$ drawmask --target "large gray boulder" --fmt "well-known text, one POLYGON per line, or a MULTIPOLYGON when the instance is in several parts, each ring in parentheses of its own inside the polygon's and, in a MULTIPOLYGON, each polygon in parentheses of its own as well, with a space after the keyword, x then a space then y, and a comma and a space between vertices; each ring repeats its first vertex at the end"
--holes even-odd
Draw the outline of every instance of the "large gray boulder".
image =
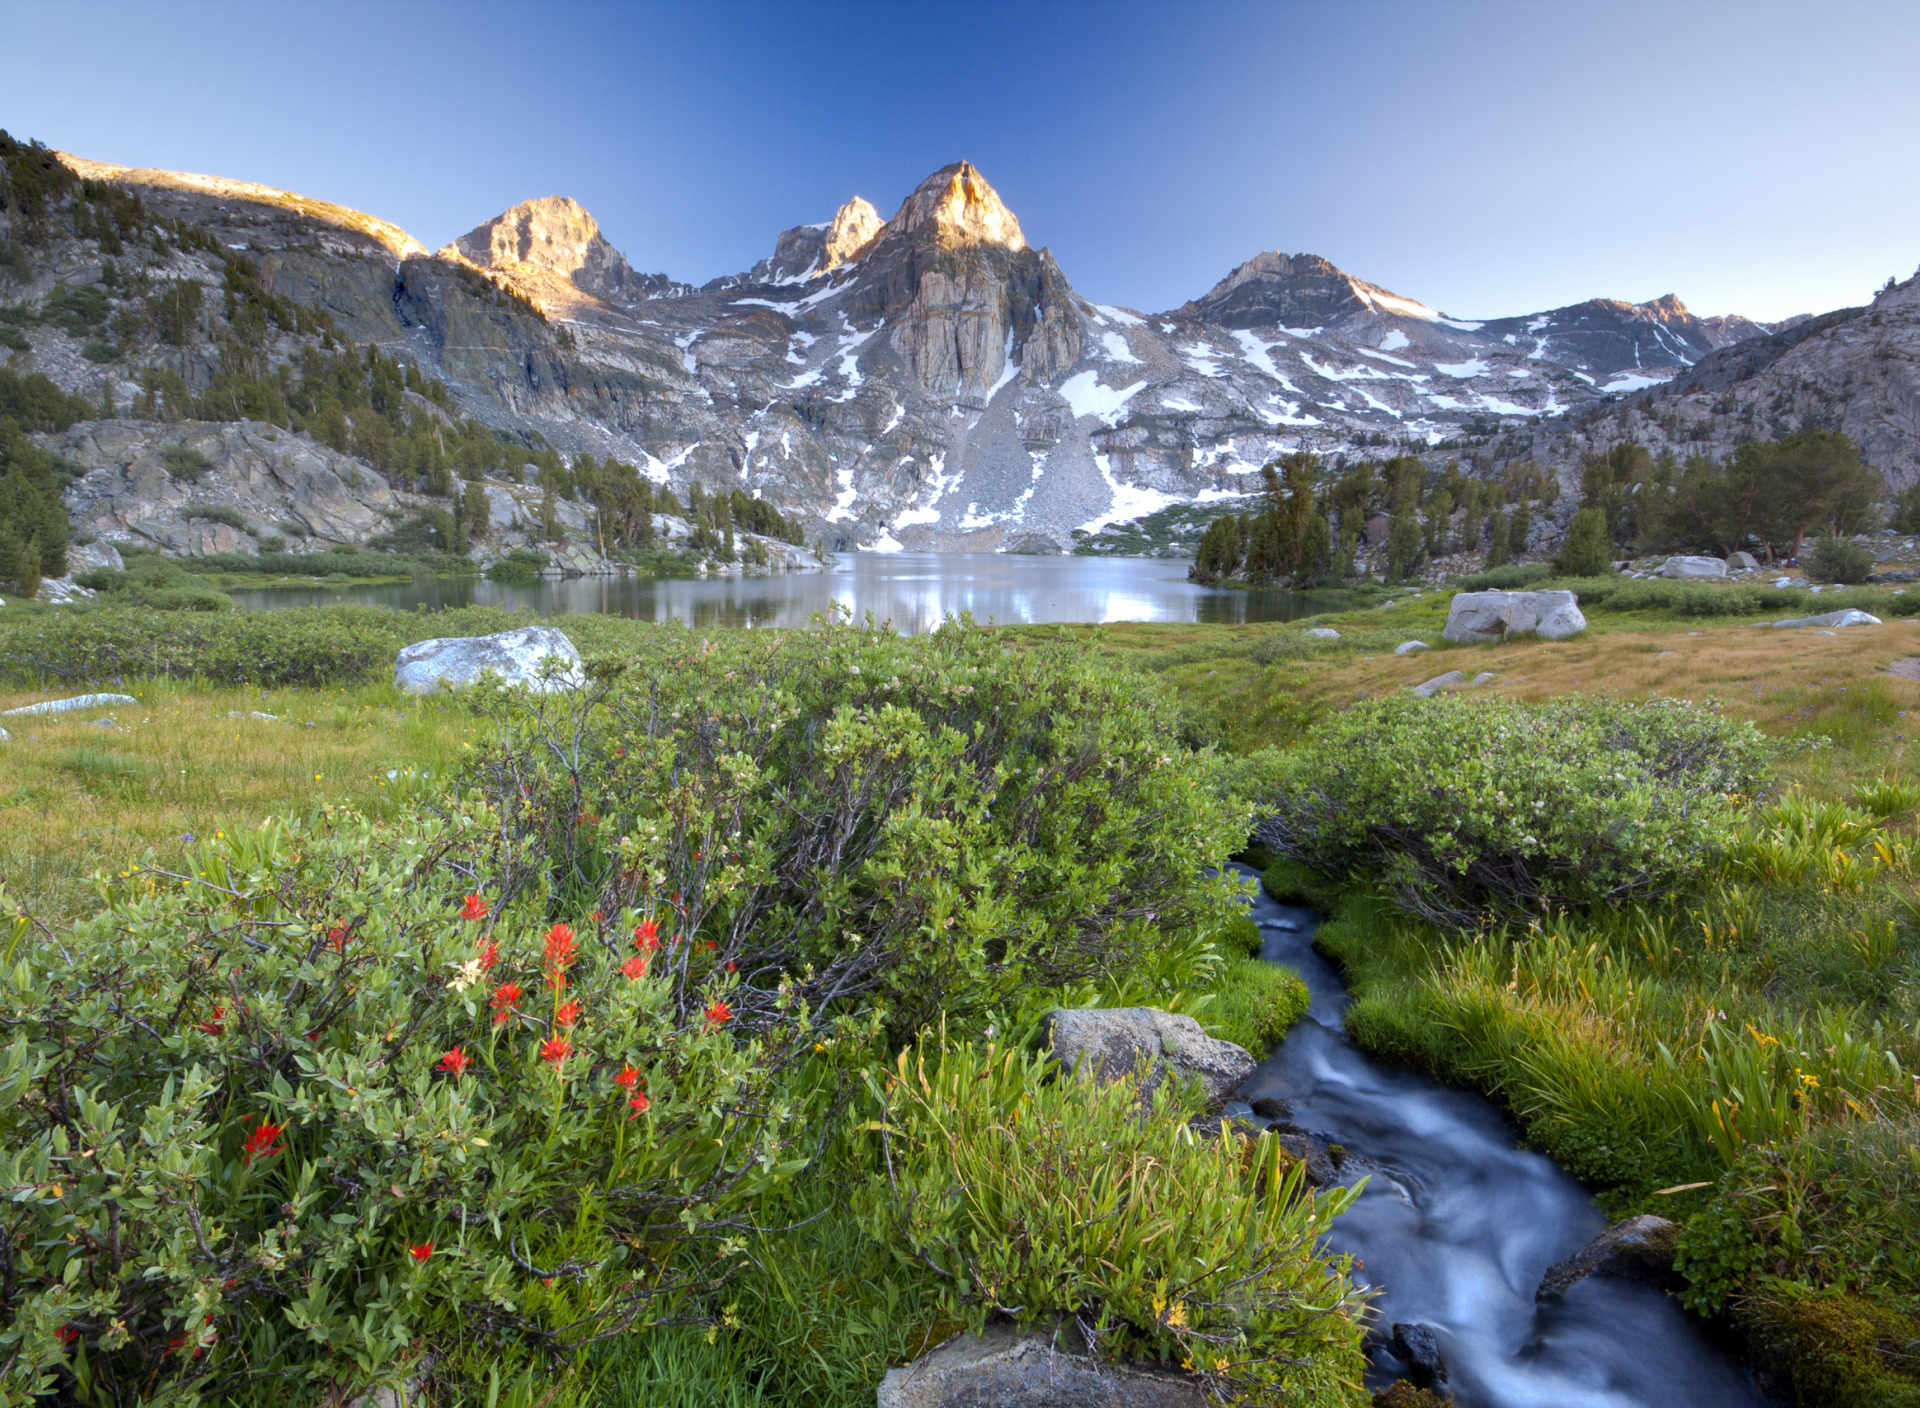
POLYGON ((1456 594, 1452 600, 1443 637, 1456 643, 1477 643, 1503 640, 1512 635, 1533 634, 1552 640, 1564 639, 1586 628, 1587 623, 1572 592, 1545 590, 1529 592, 1488 591, 1456 594))
POLYGON ((1545 1300, 1563 1295, 1573 1284, 1589 1276, 1608 1276, 1666 1287, 1673 1277, 1678 1225, 1656 1215, 1644 1214, 1616 1223, 1579 1251, 1548 1268, 1537 1291, 1537 1299, 1545 1300))
POLYGON ((960 1336, 905 1367, 888 1370, 877 1390, 877 1408, 1203 1408, 1204 1396, 1191 1376, 1153 1366, 1102 1364, 1078 1354, 1060 1352, 1050 1337, 1036 1330, 1003 1325, 989 1327, 983 1336, 960 1336))
POLYGON ((396 657, 395 684, 406 692, 421 693, 473 684, 490 671, 504 683, 542 692, 583 683, 580 656, 568 638, 555 627, 532 626, 480 637, 430 639, 403 648, 396 657))
POLYGON ((1727 575, 1728 565, 1726 561, 1711 556, 1672 556, 1662 565, 1661 572, 1662 577, 1695 580, 1720 579, 1727 575))
POLYGON ((1880 619, 1866 612, 1853 609, 1843 610, 1810 617, 1777 620, 1770 624, 1776 628, 1822 627, 1829 628, 1884 624, 1880 619))
POLYGON ((1170 1070, 1200 1079, 1212 1104, 1218 1105, 1254 1072, 1257 1062, 1244 1048, 1209 1036, 1192 1017, 1144 1007, 1109 1009, 1055 1009, 1049 1014, 1052 1056, 1063 1065, 1101 1085, 1128 1077, 1145 1067, 1141 1090, 1142 1101, 1151 1098, 1170 1070))

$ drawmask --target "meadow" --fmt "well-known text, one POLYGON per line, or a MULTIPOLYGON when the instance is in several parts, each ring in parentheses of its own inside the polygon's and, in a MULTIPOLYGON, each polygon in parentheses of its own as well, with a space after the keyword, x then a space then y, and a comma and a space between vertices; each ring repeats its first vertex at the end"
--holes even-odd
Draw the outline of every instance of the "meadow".
MULTIPOLYGON (((1916 911, 1912 837, 1920 780, 1906 758, 1909 716, 1920 720, 1920 626, 1871 593, 1887 625, 1835 632, 1765 629, 1756 610, 1702 611, 1696 593, 1594 612, 1580 638, 1457 647, 1442 642, 1444 591, 1279 626, 1032 627, 979 632, 980 653, 935 661, 925 645, 849 640, 947 720, 981 670, 1096 686, 1208 796, 1219 855, 1240 847, 1294 757, 1350 712, 1450 670, 1493 676, 1466 697, 1509 702, 1686 700, 1758 730, 1775 754, 1765 786, 1728 804, 1725 834, 1656 896, 1458 926, 1409 911, 1378 873, 1276 862, 1271 884, 1330 911, 1320 946, 1344 966, 1357 998, 1348 1027, 1369 1050, 1495 1097, 1533 1141, 1582 1177, 1612 1213, 1655 1211, 1683 1222, 1683 1299, 1729 1329, 1787 1397, 1834 1404, 1920 1402, 1919 1174, 1909 1167, 1916 1128, 1916 911), (1415 637, 1434 648, 1399 657, 1393 647, 1415 637)), ((275 612, 288 639, 324 645, 347 669, 259 648, 238 618, 159 613, 36 614, 0 625, 0 664, 14 675, 0 708, 75 691, 83 679, 136 696, 135 706, 10 721, 0 793, 0 880, 15 945, 137 922, 166 894, 171 926, 202 933, 208 920, 168 878, 250 866, 262 886, 281 872, 256 836, 285 833, 312 849, 414 846, 420 818, 497 832, 512 803, 500 786, 502 759, 518 756, 533 795, 571 797, 568 826, 668 795, 623 777, 607 731, 606 775, 555 779, 524 761, 528 739, 510 714, 471 698, 408 698, 385 682, 383 663, 404 640, 503 628, 504 612, 407 615, 275 612), (100 675, 137 638, 161 673, 100 675), (479 786, 481 800, 450 810, 449 791, 479 786)), ((885 1230, 882 1208, 840 1194, 876 1176, 871 1138, 820 1144, 816 1171, 765 1192, 740 1273, 687 1299, 648 1335, 615 1337, 556 1358, 449 1355, 437 1372, 447 1390, 496 1402, 838 1403, 868 1401, 877 1375, 979 1317, 984 1305, 885 1249, 911 1231, 938 1265, 951 1227, 885 1230)), ((1302 1010, 1300 988, 1201 924, 1194 937, 1113 958, 1104 977, 1056 973, 1045 999, 1188 1005, 1216 1032, 1261 1050, 1302 1010)), ((566 623, 584 652, 644 673, 712 723, 755 698, 793 697, 802 711, 880 704, 819 673, 754 675, 765 640, 583 617, 566 623)), ((944 1002, 959 1044, 938 1057, 980 1076, 1020 1046, 972 1047, 989 1025, 1033 1039, 1034 1007, 953 992, 944 1002)), ((1134 1305, 1132 1288, 1079 1282, 1035 1286, 1035 1303, 1104 1305, 1129 1353, 1166 1354, 1164 1313, 1134 1305)), ((914 1038, 868 1026, 834 1036, 850 1054, 825 1108, 848 1112, 856 1071, 886 1069, 914 1038)), ((637 894, 582 890, 525 898, 526 920, 636 912, 637 894)), ((1353 1340, 1334 1337, 1307 1401, 1355 1403, 1353 1340)), ((999 1108, 1042 1109, 1039 1085, 1015 1072, 1000 1075, 999 1108)), ((565 832, 545 813, 527 816, 514 844, 553 848, 565 832)), ((291 1351, 254 1331, 243 1358, 264 1370, 291 1351)), ((983 1115, 962 1104, 917 1114, 940 1125, 983 1115)), ((1047 1226, 1032 1186, 1003 1192, 1047 1226)), ((1228 1386, 1255 1403, 1269 1390, 1250 1378, 1228 1386)), ((1006 913, 975 900, 983 934, 1006 913)), ((704 968, 682 979, 703 994, 718 976, 704 968)), ((225 1389, 232 1402, 260 1393, 244 1377, 225 1389)), ((619 836, 570 855, 613 856, 619 836)), ((950 841, 939 830, 914 833, 936 853, 950 841)), ((302 1360, 310 1384, 340 1369, 302 1360)), ((1073 842, 1087 861, 1115 840, 1073 842)), ((1214 1172, 1223 1199, 1251 1196, 1214 1172)))

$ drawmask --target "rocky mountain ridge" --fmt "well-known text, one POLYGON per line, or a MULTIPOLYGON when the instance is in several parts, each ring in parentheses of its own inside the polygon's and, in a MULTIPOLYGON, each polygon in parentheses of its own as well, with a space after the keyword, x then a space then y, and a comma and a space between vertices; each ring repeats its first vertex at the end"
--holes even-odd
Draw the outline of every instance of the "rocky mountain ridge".
MULTIPOLYGON (((1086 300, 970 163, 944 166, 907 196, 890 220, 856 196, 825 223, 788 229, 755 268, 695 289, 662 275, 637 275, 581 206, 561 196, 524 202, 434 253, 386 222, 266 187, 61 158, 89 179, 119 184, 255 262, 274 295, 327 312, 342 333, 447 382, 462 414, 567 451, 625 459, 683 495, 692 483, 764 497, 832 547, 1067 548, 1075 536, 1173 504, 1229 497, 1258 488, 1258 466, 1286 450, 1377 456, 1410 447, 1492 468, 1514 457, 1564 462, 1594 440, 1585 419, 1765 340, 1811 334, 1734 319, 1697 319, 1673 296, 1642 304, 1598 300, 1521 318, 1457 319, 1358 278, 1311 254, 1260 253, 1181 308, 1154 315, 1086 300)), ((37 327, 16 366, 45 372, 67 390, 127 405, 142 367, 160 359, 197 387, 220 370, 218 330, 210 313, 196 339, 98 365, 57 328, 37 327)), ((101 279, 102 256, 82 239, 50 254, 33 283, 0 295, 30 301, 101 279)), ((220 285, 221 256, 177 248, 149 276, 220 285)), ((1911 441, 1882 435, 1871 452, 1913 456, 1911 441)), ((296 357, 299 339, 282 338, 272 357, 296 357)))

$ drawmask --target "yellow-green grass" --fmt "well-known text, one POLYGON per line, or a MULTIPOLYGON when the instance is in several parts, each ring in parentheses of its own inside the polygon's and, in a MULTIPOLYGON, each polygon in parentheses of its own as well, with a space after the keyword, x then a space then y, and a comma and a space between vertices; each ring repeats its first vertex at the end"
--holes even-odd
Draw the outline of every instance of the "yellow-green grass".
MULTIPOLYGON (((122 687, 137 704, 43 716, 12 716, 3 721, 12 741, 0 744, 0 883, 17 904, 48 922, 83 912, 93 871, 123 869, 143 858, 168 869, 183 855, 187 837, 254 825, 269 817, 306 812, 325 802, 380 810, 414 776, 445 771, 476 726, 472 715, 443 700, 410 698, 388 684, 320 690, 209 688, 158 679, 122 687)), ((0 709, 67 696, 76 691, 0 691, 0 709)))

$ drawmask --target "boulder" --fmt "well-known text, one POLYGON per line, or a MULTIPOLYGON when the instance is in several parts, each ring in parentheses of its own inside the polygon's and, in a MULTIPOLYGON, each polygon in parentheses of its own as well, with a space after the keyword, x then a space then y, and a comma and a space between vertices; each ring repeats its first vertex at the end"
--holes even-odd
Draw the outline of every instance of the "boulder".
POLYGON ((1609 1276, 1665 1287, 1672 1281, 1678 1225, 1656 1215, 1644 1214, 1616 1223, 1579 1251, 1548 1268, 1542 1279, 1535 1298, 1543 1300, 1563 1295, 1573 1284, 1589 1276, 1609 1276))
POLYGON ((1782 619, 1771 623, 1774 628, 1792 628, 1809 627, 1832 628, 1884 624, 1880 619, 1866 612, 1853 609, 1847 609, 1811 617, 1782 619))
POLYGON ((1755 570, 1761 565, 1751 553, 1743 551, 1737 551, 1730 554, 1726 560, 1727 567, 1731 570, 1755 570))
POLYGON ((396 659, 395 684, 408 692, 421 693, 473 684, 489 671, 503 682, 543 692, 583 682, 579 654, 560 630, 538 625, 479 637, 430 639, 402 648, 396 659), (548 674, 549 662, 558 662, 558 669, 548 674))
POLYGON ((1303 633, 1307 638, 1314 639, 1336 640, 1340 638, 1340 633, 1335 629, 1323 627, 1306 629, 1303 633))
POLYGON ((1292 1115, 1291 1103, 1283 1097, 1265 1096, 1250 1101, 1250 1108, 1253 1114, 1261 1118, 1271 1120, 1281 1120, 1290 1119, 1292 1115))
POLYGON ((1699 556, 1675 556, 1667 559, 1661 569, 1661 576, 1668 578, 1702 580, 1723 578, 1727 575, 1728 563, 1718 558, 1699 556))
POLYGON ((1553 640, 1565 639, 1587 627, 1574 593, 1563 591, 1505 592, 1485 591, 1455 594, 1450 605, 1449 618, 1442 635, 1456 643, 1477 643, 1502 640, 1512 635, 1535 634, 1553 640))
POLYGON ((132 704, 137 702, 133 697, 115 693, 95 693, 21 706, 3 711, 5 715, 46 715, 132 704))
POLYGON ((1416 639, 1404 642, 1395 648, 1394 654, 1398 656, 1410 655, 1418 651, 1429 649, 1428 643, 1416 639))
POLYGON ((888 1370, 877 1388, 877 1408, 1202 1408, 1206 1400, 1197 1382, 1188 1375, 1155 1366, 1107 1364, 1056 1348, 1054 1338, 1035 1329, 996 1324, 981 1336, 961 1335, 904 1367, 888 1370))
POLYGON ((4 728, 0 728, 0 742, 10 741, 10 734, 4 728))
POLYGON ((1140 1087, 1143 1101, 1150 1098, 1169 1070, 1200 1079, 1215 1107, 1252 1074, 1257 1064, 1245 1048, 1208 1036, 1192 1017, 1144 1007, 1105 1009, 1054 1009, 1049 1015, 1052 1056, 1063 1065, 1078 1070, 1080 1078, 1106 1084, 1147 1068, 1140 1087))
POLYGON ((1412 688, 1411 693, 1417 697, 1427 698, 1443 689, 1463 683, 1465 679, 1463 672, 1455 670, 1434 678, 1412 688))

